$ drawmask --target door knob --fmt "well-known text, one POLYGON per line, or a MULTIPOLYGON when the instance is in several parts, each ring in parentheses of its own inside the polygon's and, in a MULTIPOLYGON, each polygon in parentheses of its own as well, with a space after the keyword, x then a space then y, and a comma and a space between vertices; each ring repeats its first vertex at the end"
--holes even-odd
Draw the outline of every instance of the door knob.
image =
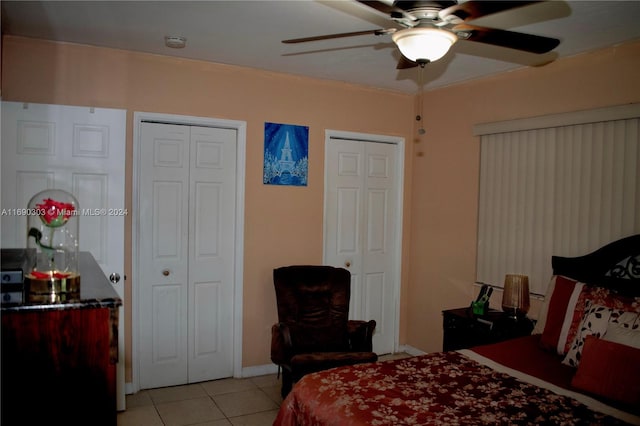
POLYGON ((170 270, 168 269, 166 269, 162 271, 162 274, 165 276, 169 276, 170 274, 170 270))
POLYGON ((109 277, 109 279, 113 284, 117 284, 120 280, 120 275, 117 273, 111 273, 109 277))
POLYGON ((345 267, 349 268, 351 266, 351 262, 350 261, 346 261, 345 263, 345 267))

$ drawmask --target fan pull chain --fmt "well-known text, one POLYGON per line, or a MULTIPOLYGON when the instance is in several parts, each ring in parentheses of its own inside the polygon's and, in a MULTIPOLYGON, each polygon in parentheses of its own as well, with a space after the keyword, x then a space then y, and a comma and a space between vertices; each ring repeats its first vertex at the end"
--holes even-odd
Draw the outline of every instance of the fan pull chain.
POLYGON ((419 87, 418 96, 418 113, 416 116, 416 121, 419 122, 418 134, 421 135, 425 134, 426 132, 423 125, 423 80, 424 68, 427 62, 420 62, 419 64, 420 66, 418 80, 419 87))

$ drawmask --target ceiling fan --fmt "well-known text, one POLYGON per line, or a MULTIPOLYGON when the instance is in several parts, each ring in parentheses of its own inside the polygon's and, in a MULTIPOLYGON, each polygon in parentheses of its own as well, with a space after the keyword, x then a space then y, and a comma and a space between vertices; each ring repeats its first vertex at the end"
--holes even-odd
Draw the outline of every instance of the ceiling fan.
POLYGON ((512 1, 494 1, 470 0, 462 3, 453 0, 437 1, 413 1, 355 0, 385 14, 402 28, 378 29, 283 40, 282 42, 289 44, 365 35, 390 35, 402 54, 397 68, 401 69, 424 65, 442 58, 456 41, 460 39, 515 49, 538 54, 549 52, 559 44, 559 40, 552 38, 504 30, 471 25, 468 22, 484 16, 541 2, 541 0, 531 1, 520 0, 512 1))

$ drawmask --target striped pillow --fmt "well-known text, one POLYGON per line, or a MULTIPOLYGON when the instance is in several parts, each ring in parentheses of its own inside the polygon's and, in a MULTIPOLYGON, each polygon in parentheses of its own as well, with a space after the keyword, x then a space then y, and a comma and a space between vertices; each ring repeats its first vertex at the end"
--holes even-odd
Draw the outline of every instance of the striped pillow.
POLYGON ((576 330, 582 318, 582 311, 578 316, 574 315, 584 284, 563 276, 556 276, 550 297, 545 298, 545 304, 548 306, 543 306, 543 313, 546 307, 546 315, 543 320, 544 326, 540 340, 540 344, 543 349, 550 351, 554 351, 561 355, 565 354, 571 341, 569 338, 575 316, 576 330))

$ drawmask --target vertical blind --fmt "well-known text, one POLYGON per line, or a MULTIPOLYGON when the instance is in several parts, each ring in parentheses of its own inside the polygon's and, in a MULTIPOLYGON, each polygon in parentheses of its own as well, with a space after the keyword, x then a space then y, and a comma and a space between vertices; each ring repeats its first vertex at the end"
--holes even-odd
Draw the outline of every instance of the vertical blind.
POLYGON ((611 114, 611 109, 604 110, 605 114, 571 114, 544 120, 539 118, 506 122, 506 126, 478 125, 475 130, 481 137, 481 148, 477 272, 477 282, 501 286, 506 274, 524 274, 529 276, 531 292, 543 293, 552 274, 551 255, 576 256, 588 253, 611 241, 640 232, 640 107, 633 105, 617 109, 618 114, 611 114))

